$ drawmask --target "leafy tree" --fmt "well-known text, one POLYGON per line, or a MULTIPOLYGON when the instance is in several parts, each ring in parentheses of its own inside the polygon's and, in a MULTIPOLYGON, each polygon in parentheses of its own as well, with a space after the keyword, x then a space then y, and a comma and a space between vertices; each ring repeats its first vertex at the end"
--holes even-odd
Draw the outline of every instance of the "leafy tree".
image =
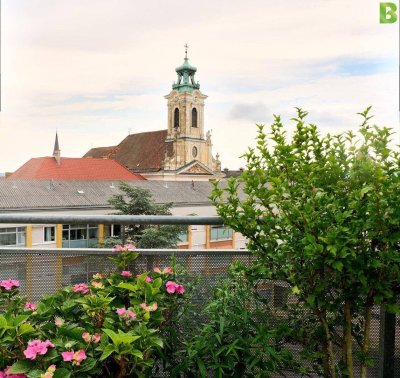
MULTIPOLYGON (((171 211, 172 203, 162 204, 156 204, 153 199, 151 192, 146 189, 131 186, 123 182, 118 185, 123 194, 114 195, 108 202, 119 212, 116 214, 133 215, 171 215, 171 211)), ((139 248, 172 248, 176 247, 179 240, 179 235, 185 228, 181 226, 173 225, 162 225, 158 226, 140 225, 130 225, 125 228, 126 237, 139 248)), ((105 243, 110 244, 110 240, 105 239, 105 243)))
POLYGON ((399 290, 400 270, 400 211, 399 200, 400 178, 399 171, 400 159, 399 152, 389 148, 391 133, 389 129, 370 125, 369 107, 361 115, 363 121, 357 134, 350 131, 337 135, 321 136, 316 125, 304 123, 307 113, 297 108, 296 129, 289 139, 279 116, 276 116, 269 133, 265 132, 263 126, 259 126, 256 148, 250 148, 244 156, 247 162, 246 170, 240 177, 230 179, 226 189, 222 189, 216 184, 211 198, 224 222, 247 237, 249 249, 253 251, 270 278, 283 280, 290 284, 299 301, 313 312, 323 331, 321 346, 325 376, 336 377, 339 369, 345 376, 354 377, 354 357, 358 358, 361 365, 361 377, 366 377, 371 360, 368 356, 373 305, 383 305, 389 311, 398 312, 400 307, 396 303, 396 294, 399 290), (342 357, 338 364, 336 346, 340 346, 342 357), (356 343, 360 352, 355 354, 356 343), (244 191, 245 199, 239 194, 244 191))

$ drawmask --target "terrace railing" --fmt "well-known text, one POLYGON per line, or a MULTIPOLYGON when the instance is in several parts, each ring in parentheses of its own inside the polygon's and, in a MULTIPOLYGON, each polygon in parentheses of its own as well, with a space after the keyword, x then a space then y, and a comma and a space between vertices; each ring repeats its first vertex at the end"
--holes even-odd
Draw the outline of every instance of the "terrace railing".
MULTIPOLYGON (((0 252, 0 279, 16 278, 20 281, 22 294, 27 296, 29 300, 35 301, 45 294, 51 293, 64 286, 89 281, 94 273, 108 274, 117 268, 107 257, 113 254, 112 249, 70 249, 60 248, 46 249, 1 247, 0 252)), ((139 258, 133 262, 131 269, 137 275, 155 268, 170 265, 172 255, 188 280, 196 281, 200 289, 196 291, 196 296, 192 298, 193 305, 200 307, 211 298, 212 288, 216 286, 219 280, 227 276, 229 265, 236 260, 250 266, 255 259, 249 251, 228 249, 188 250, 176 249, 174 250, 138 250, 139 258)), ((198 225, 221 225, 222 221, 220 217, 176 216, 75 216, 55 215, 49 216, 26 214, 0 214, 0 223, 24 224, 119 224, 123 225, 136 224, 175 224, 198 225)), ((372 326, 371 349, 376 366, 370 369, 369 376, 384 378, 400 377, 400 318, 382 311, 378 307, 374 309, 372 326)), ((288 286, 284 282, 268 281, 260 281, 256 289, 268 299, 271 307, 284 317, 283 306, 289 301, 294 301, 288 286)))

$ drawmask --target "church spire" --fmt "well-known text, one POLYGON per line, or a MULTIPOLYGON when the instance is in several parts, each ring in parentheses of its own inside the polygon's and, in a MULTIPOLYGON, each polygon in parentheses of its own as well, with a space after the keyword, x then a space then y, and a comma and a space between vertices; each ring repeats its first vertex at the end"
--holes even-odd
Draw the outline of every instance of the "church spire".
POLYGON ((177 76, 178 74, 178 79, 176 83, 173 83, 172 88, 180 92, 192 92, 196 89, 200 89, 200 84, 195 82, 195 78, 194 78, 197 68, 189 64, 187 54, 188 46, 189 45, 185 44, 185 54, 184 63, 180 66, 176 68, 177 76))
POLYGON ((58 138, 58 134, 56 131, 55 142, 53 152, 53 156, 56 161, 59 166, 61 162, 61 157, 58 138))

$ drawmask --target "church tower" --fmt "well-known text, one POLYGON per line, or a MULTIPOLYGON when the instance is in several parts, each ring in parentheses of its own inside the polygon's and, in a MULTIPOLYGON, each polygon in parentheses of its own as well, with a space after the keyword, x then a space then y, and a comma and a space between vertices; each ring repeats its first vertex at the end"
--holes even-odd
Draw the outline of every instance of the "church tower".
POLYGON ((216 173, 221 171, 221 165, 218 159, 215 159, 212 154, 211 132, 204 133, 204 100, 208 97, 200 91, 200 85, 195 79, 196 67, 190 65, 187 53, 187 45, 185 45, 185 55, 183 64, 176 68, 177 77, 177 81, 173 83, 171 92, 164 97, 168 100, 168 126, 166 144, 170 145, 169 152, 165 158, 164 167, 165 171, 175 171, 190 164, 192 171, 187 173, 200 173, 204 168, 208 169, 209 173, 216 173), (193 166, 192 162, 199 162, 198 167, 193 166))

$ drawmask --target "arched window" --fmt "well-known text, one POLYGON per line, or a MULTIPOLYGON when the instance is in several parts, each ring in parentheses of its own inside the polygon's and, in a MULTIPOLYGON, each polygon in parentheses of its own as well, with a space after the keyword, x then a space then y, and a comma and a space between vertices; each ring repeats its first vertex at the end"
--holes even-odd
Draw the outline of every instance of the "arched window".
POLYGON ((197 117, 197 110, 198 109, 194 108, 192 110, 192 127, 196 128, 198 127, 197 124, 198 126, 197 117))
POLYGON ((179 126, 179 109, 177 108, 175 108, 174 113, 174 128, 178 128, 179 126))

